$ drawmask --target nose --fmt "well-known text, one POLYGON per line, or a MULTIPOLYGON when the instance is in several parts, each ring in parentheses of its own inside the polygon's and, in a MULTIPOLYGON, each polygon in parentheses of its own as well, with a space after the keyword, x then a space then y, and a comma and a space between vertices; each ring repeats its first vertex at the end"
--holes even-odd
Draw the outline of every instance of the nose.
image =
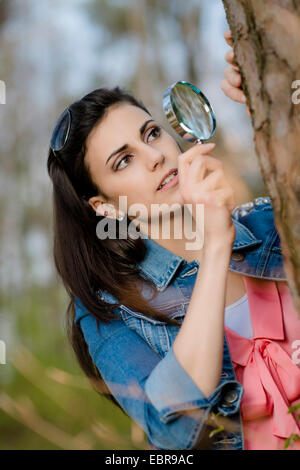
POLYGON ((144 157, 144 162, 147 167, 150 171, 154 171, 155 169, 161 165, 163 165, 165 161, 165 157, 163 153, 158 149, 147 144, 145 144, 142 153, 144 157))

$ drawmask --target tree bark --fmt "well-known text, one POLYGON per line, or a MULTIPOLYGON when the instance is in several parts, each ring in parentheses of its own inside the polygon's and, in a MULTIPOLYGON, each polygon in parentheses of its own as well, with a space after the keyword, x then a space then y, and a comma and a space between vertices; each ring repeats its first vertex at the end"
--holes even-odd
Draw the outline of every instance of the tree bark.
POLYGON ((228 23, 232 32, 236 61, 242 74, 242 85, 249 106, 254 133, 255 146, 263 178, 273 205, 275 226, 279 234, 284 261, 284 267, 296 310, 300 313, 300 112, 300 101, 295 94, 300 95, 295 88, 300 86, 300 66, 300 2, 295 0, 223 0, 228 23))

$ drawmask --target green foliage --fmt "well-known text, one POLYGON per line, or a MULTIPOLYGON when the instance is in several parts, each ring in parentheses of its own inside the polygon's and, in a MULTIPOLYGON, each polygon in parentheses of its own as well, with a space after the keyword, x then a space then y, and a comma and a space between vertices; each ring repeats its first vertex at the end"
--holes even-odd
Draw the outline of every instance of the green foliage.
POLYGON ((61 285, 53 285, 46 288, 32 286, 28 291, 21 293, 13 298, 6 298, 2 295, 1 301, 8 306, 16 327, 14 343, 7 349, 7 364, 1 365, 2 383, 0 394, 0 424, 1 432, 0 449, 61 449, 69 448, 114 449, 132 449, 147 448, 147 443, 140 431, 137 439, 131 440, 133 422, 105 397, 95 392, 78 365, 67 341, 64 328, 64 316, 67 304, 66 296, 61 285), (57 436, 61 433, 61 441, 57 436))
POLYGON ((209 438, 211 438, 216 434, 222 431, 224 431, 224 426, 220 425, 222 426, 220 426, 216 429, 210 432, 209 434, 209 438))
MULTIPOLYGON (((294 442, 295 441, 299 441, 300 439, 300 435, 298 434, 293 434, 288 438, 287 438, 284 445, 284 449, 287 449, 287 447, 292 446, 294 442)), ((288 412, 288 413, 292 413, 296 411, 300 408, 300 401, 299 403, 293 406, 289 407, 288 412)), ((296 417, 297 421, 298 420, 300 419, 300 414, 297 414, 296 417)))
POLYGON ((292 445, 294 441, 298 441, 300 440, 300 436, 297 434, 293 434, 288 438, 287 438, 284 445, 284 449, 287 449, 288 446, 292 445))

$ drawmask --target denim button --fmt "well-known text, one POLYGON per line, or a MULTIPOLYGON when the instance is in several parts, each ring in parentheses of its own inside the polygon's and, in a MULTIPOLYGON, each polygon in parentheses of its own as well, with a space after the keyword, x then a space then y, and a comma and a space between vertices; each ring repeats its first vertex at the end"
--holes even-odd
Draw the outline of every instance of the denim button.
POLYGON ((228 373, 224 372, 222 372, 221 377, 222 378, 226 378, 230 375, 228 373))
POLYGON ((232 214, 233 217, 237 220, 241 217, 243 217, 247 215, 255 206, 263 204, 268 202, 270 198, 266 197, 262 197, 254 199, 254 201, 250 201, 240 205, 233 209, 232 214))
POLYGON ((228 390, 224 396, 222 406, 226 407, 230 406, 237 400, 238 396, 238 394, 236 390, 228 390))
POLYGON ((269 196, 265 197, 259 197, 254 199, 254 203, 256 206, 261 205, 265 203, 270 203, 271 201, 269 196))
POLYGON ((242 208, 246 210, 249 210, 253 208, 254 206, 254 202, 252 201, 250 201, 246 203, 241 205, 242 208))
POLYGON ((232 259, 235 261, 243 261, 245 257, 242 253, 233 253, 232 255, 232 259))
POLYGON ((249 210, 245 208, 241 208, 239 211, 239 216, 242 217, 243 217, 249 213, 249 210))

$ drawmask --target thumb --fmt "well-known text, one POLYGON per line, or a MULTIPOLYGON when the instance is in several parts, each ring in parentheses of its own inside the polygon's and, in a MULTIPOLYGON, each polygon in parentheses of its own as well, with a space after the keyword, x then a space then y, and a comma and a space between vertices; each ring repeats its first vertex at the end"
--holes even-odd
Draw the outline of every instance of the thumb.
POLYGON ((216 146, 216 144, 212 142, 211 143, 207 143, 197 144, 198 150, 202 153, 204 154, 212 151, 216 146))

